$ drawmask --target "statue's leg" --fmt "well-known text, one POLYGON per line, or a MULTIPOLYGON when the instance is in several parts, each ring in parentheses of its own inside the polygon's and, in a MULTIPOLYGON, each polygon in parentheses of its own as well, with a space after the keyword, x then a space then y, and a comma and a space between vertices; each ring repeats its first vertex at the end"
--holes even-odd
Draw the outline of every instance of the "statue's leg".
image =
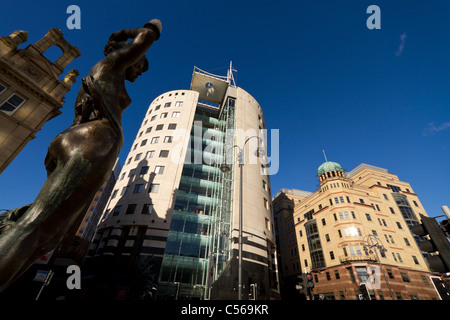
POLYGON ((89 175, 92 166, 80 153, 72 156, 65 164, 59 163, 44 184, 40 192, 31 206, 13 226, 0 235, 0 293, 4 289, 25 271, 40 257, 57 246, 67 230, 73 223, 81 212, 84 205, 80 205, 80 200, 96 191, 85 190, 83 182, 89 175))

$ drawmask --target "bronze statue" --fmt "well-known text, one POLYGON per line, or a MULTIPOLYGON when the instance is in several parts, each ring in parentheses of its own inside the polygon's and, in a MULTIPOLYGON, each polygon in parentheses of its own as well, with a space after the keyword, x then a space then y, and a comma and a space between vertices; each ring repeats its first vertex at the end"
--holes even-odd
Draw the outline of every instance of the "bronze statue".
POLYGON ((10 211, 0 216, 0 293, 23 273, 39 258, 57 246, 85 211, 87 206, 110 173, 123 144, 123 137, 121 121, 123 111, 129 106, 131 100, 126 91, 125 80, 133 82, 149 68, 145 54, 154 41, 158 40, 161 32, 161 22, 155 19, 140 28, 126 29, 113 33, 110 37, 104 51, 105 58, 94 65, 83 82, 75 103, 75 116, 73 125, 58 135, 50 144, 45 160, 47 179, 33 203, 10 211))

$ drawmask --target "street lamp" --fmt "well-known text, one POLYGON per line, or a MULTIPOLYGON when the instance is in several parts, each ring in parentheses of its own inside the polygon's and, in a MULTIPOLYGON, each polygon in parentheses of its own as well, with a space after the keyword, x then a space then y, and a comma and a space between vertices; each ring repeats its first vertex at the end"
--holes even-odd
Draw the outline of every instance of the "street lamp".
POLYGON ((376 237, 370 234, 366 236, 365 236, 363 240, 364 245, 364 250, 369 252, 370 253, 375 252, 376 258, 379 263, 382 272, 385 280, 391 296, 393 301, 395 299, 387 278, 382 265, 381 261, 378 256, 377 250, 376 249, 380 250, 380 253, 383 252, 387 251, 381 243, 381 241, 376 237))
MULTIPOLYGON (((261 139, 257 136, 251 136, 245 140, 244 144, 240 148, 237 144, 231 147, 225 152, 225 163, 220 166, 221 172, 226 173, 232 169, 226 164, 227 152, 234 148, 238 148, 238 152, 237 157, 240 170, 240 175, 239 208, 239 234, 238 239, 239 243, 238 250, 239 250, 238 257, 238 300, 242 300, 242 242, 243 220, 243 177, 244 155, 244 150, 245 146, 249 140, 253 138, 257 138, 260 143, 261 139)), ((262 149, 258 147, 256 151, 256 156, 260 157, 263 153, 262 149)))

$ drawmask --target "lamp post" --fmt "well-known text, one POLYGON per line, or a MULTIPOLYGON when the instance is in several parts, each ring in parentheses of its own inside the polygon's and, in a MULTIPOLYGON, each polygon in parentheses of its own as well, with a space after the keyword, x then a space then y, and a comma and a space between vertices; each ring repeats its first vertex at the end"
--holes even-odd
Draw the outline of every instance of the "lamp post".
MULTIPOLYGON (((231 169, 226 163, 226 158, 228 151, 234 148, 238 148, 238 152, 237 157, 240 170, 240 178, 239 201, 239 219, 238 252, 238 300, 242 300, 242 242, 243 220, 243 177, 244 155, 244 150, 245 146, 250 139, 255 138, 261 139, 257 136, 251 136, 245 140, 244 144, 240 148, 237 144, 231 147, 225 152, 225 163, 221 165, 220 170, 224 173, 228 173, 231 169)), ((256 155, 258 156, 262 153, 261 149, 257 148, 256 155)))
POLYGON ((366 235, 363 240, 364 246, 364 250, 369 251, 367 252, 372 253, 372 248, 375 253, 376 257, 376 258, 379 264, 388 288, 393 301, 395 299, 389 283, 388 278, 387 278, 382 265, 381 261, 379 257, 376 249, 380 250, 380 252, 384 252, 387 251, 381 243, 381 241, 376 237, 372 235, 366 235))

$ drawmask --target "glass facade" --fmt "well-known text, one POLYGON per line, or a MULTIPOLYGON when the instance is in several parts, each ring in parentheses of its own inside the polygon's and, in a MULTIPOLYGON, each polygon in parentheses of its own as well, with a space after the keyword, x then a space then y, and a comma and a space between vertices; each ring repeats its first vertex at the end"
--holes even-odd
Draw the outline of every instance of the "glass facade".
POLYGON ((305 225, 306 232, 307 238, 310 254, 312 266, 312 269, 323 267, 325 267, 325 260, 323 254, 321 243, 317 226, 315 218, 308 221, 305 225))
POLYGON ((179 186, 176 192, 176 197, 172 219, 158 282, 158 296, 162 299, 209 299, 212 282, 218 278, 230 259, 231 238, 232 178, 232 170, 228 173, 221 173, 220 166, 223 162, 223 154, 229 145, 227 135, 231 135, 234 124, 234 100, 230 97, 219 115, 219 109, 198 103, 190 138, 190 147, 188 148, 179 186))

